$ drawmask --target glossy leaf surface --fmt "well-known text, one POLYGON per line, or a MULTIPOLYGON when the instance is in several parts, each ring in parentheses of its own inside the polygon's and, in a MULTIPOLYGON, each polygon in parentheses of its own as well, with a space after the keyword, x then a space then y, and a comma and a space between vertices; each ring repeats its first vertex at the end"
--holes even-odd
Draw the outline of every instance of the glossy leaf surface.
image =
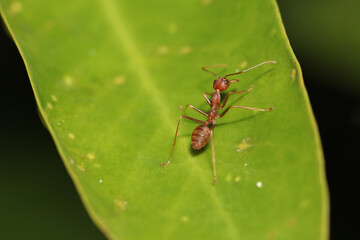
POLYGON ((1 1, 2 15, 23 56, 43 119, 53 138, 68 170, 91 217, 105 234, 111 239, 327 239, 328 203, 321 147, 315 123, 302 79, 301 71, 287 40, 276 5, 273 1, 157 1, 147 2, 105 0, 99 1, 1 1), (217 164, 218 184, 212 185, 211 147, 197 153, 190 148, 190 137, 196 123, 184 120, 181 125, 172 163, 164 169, 159 164, 168 160, 179 115, 184 114, 204 120, 203 116, 191 110, 182 110, 180 106, 190 104, 209 112, 209 107, 201 94, 212 91, 214 76, 201 70, 202 66, 227 62, 230 67, 211 69, 220 75, 237 71, 267 60, 276 60, 278 64, 268 64, 238 76, 240 82, 232 85, 230 89, 243 90, 254 84, 254 89, 249 93, 231 96, 228 104, 262 108, 275 107, 273 112, 258 112, 242 109, 233 109, 223 118, 217 121, 214 135, 217 164))

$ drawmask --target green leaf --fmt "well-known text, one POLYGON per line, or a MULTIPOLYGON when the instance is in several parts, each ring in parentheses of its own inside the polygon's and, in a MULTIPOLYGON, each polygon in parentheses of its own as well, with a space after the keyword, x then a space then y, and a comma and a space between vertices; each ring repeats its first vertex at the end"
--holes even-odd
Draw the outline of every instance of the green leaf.
POLYGON ((104 0, 100 1, 1 1, 2 15, 23 57, 42 116, 55 142, 60 154, 91 217, 107 237, 115 239, 328 239, 328 199, 320 140, 302 78, 301 71, 287 40, 275 1, 262 0, 250 1, 131 1, 104 0), (230 96, 229 104, 261 108, 275 107, 274 111, 264 113, 242 109, 231 109, 224 118, 218 120, 214 131, 218 184, 212 185, 211 146, 199 152, 191 151, 190 142, 191 131, 198 125, 184 119, 181 124, 172 164, 162 169, 159 164, 169 159, 178 117, 182 113, 205 121, 203 116, 192 110, 182 110, 178 107, 191 104, 205 111, 210 109, 201 93, 212 91, 214 76, 200 70, 202 66, 228 62, 229 68, 212 68, 219 76, 249 67, 266 60, 277 60, 277 64, 268 64, 238 76, 241 82, 231 85, 231 89, 243 90, 256 85, 250 93, 230 96))

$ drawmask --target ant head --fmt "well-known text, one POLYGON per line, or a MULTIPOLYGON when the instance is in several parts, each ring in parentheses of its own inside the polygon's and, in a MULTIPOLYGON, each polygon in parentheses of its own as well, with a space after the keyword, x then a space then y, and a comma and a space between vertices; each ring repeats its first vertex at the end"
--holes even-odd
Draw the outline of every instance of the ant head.
POLYGON ((221 77, 214 73, 206 69, 207 68, 214 67, 227 66, 227 64, 225 64, 211 65, 206 67, 202 67, 202 70, 208 72, 217 77, 213 84, 213 87, 215 91, 220 90, 218 91, 223 91, 227 90, 230 84, 234 82, 238 82, 239 81, 235 79, 230 81, 227 78, 228 76, 237 75, 253 69, 258 67, 264 64, 271 63, 278 63, 275 61, 265 61, 247 69, 234 73, 228 74, 224 76, 226 77, 221 77))
POLYGON ((235 82, 239 82, 238 81, 237 79, 229 81, 227 78, 223 77, 220 77, 218 78, 214 81, 213 86, 214 90, 218 90, 222 92, 223 91, 227 90, 231 83, 235 82))

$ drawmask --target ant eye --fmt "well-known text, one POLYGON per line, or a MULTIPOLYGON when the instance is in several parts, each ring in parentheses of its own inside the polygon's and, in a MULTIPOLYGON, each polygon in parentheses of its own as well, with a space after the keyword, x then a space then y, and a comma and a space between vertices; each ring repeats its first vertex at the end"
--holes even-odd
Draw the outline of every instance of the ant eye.
POLYGON ((228 81, 226 80, 223 82, 226 84, 228 84, 228 81))

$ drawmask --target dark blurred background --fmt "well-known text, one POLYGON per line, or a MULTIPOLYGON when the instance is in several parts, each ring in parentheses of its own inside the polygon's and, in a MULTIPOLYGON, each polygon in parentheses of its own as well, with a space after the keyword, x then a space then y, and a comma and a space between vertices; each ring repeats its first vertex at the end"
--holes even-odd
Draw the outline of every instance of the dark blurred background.
MULTIPOLYGON (((326 170, 331 200, 331 222, 330 231, 332 240, 357 239, 358 218, 354 210, 359 201, 357 194, 357 174, 360 168, 357 148, 359 144, 360 130, 360 69, 358 65, 360 61, 360 32, 359 1, 353 0, 304 0, 300 1, 278 0, 285 27, 293 49, 302 67, 304 79, 318 124, 323 145, 326 162, 326 170)), ((0 126, 1 131, 0 140, 1 171, 0 178, 1 193, 0 202, 0 239, 105 239, 90 220, 66 171, 49 134, 42 124, 38 116, 36 104, 28 77, 23 62, 15 45, 6 32, 3 21, 1 22, 0 35, 0 60, 1 86, 0 99, 2 104, 0 126)))

